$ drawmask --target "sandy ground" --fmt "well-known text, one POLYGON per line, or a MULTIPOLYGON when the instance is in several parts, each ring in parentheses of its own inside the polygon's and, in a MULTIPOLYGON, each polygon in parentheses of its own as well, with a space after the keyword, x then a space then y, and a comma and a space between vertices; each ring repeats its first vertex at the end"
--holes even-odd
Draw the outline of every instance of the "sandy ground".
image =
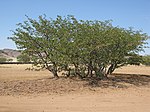
POLYGON ((32 68, 32 65, 26 64, 23 65, 21 64, 16 65, 18 64, 9 65, 11 64, 3 64, 5 65, 0 65, 0 80, 6 80, 6 81, 10 80, 8 81, 13 80, 29 80, 43 78, 49 77, 51 76, 50 72, 46 70, 40 71, 25 70, 25 69, 30 68, 32 68))
POLYGON ((1 96, 0 99, 1 99, 0 104, 0 111, 3 112, 150 112, 150 92, 149 88, 135 89, 131 88, 133 89, 123 90, 102 90, 101 92, 95 93, 86 93, 78 94, 80 93, 74 94, 68 95, 68 94, 60 96, 58 95, 47 95, 32 97, 34 96, 26 97, 22 97, 1 96))
MULTIPOLYGON (((8 95, 1 95, 0 98, 0 112, 150 112, 150 86, 132 86, 128 88, 100 88, 98 87, 92 88, 93 90, 86 89, 82 88, 82 92, 81 90, 73 92, 68 92, 61 94, 47 94, 43 93, 39 94, 23 95, 16 95, 12 96, 8 95)), ((31 80, 35 80, 44 78, 48 78, 50 75, 48 71, 27 71, 23 70, 29 65, 12 65, 14 66, 6 65, 0 65, 0 81, 14 81, 14 80, 18 81, 31 80)), ((150 67, 139 66, 128 66, 121 69, 119 69, 115 71, 116 73, 137 74, 145 75, 149 76, 150 74, 150 67)), ((72 86, 75 87, 77 86, 72 86)))
POLYGON ((150 75, 150 67, 146 66, 137 66, 127 65, 129 66, 125 66, 121 68, 115 70, 115 73, 119 73, 128 74, 137 74, 146 75, 150 75))

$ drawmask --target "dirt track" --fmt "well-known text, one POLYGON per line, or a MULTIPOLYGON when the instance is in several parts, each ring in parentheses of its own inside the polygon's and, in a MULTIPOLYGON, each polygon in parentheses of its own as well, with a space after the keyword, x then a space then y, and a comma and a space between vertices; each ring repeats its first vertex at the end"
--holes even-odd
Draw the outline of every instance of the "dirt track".
POLYGON ((112 81, 104 81, 105 83, 98 82, 99 87, 87 87, 91 82, 84 81, 80 82, 80 81, 77 82, 73 80, 69 83, 70 79, 60 79, 54 82, 50 79, 46 79, 49 77, 49 73, 46 71, 24 71, 24 66, 10 66, 6 65, 4 66, 0 66, 0 83, 1 81, 0 92, 3 93, 4 91, 10 95, 5 94, 0 97, 0 112, 150 112, 150 87, 149 83, 150 67, 141 67, 133 66, 125 67, 116 71, 116 73, 138 74, 142 75, 134 75, 131 78, 128 74, 125 80, 117 76, 117 81, 115 80, 112 84, 112 81), (49 87, 49 93, 42 92, 42 90, 45 87, 47 91, 49 87), (122 84, 128 87, 126 88, 121 88, 118 85, 122 84), (36 92, 32 92, 32 88, 33 90, 41 93, 36 94, 36 92), (134 77, 137 80, 130 80, 134 77), (62 80, 65 81, 63 86, 62 84, 62 80), (41 89, 40 85, 45 84, 41 89), (41 82, 37 84, 37 80, 41 82), (31 83, 31 88, 28 87, 31 83), (25 91, 22 90, 26 87, 25 91), (17 92, 21 95, 16 94, 17 92), (45 81, 42 83, 43 79, 45 81), (1 85, 4 84, 4 86, 1 85), (25 82, 25 87, 24 85, 25 82), (71 87, 71 92, 70 90, 71 87))

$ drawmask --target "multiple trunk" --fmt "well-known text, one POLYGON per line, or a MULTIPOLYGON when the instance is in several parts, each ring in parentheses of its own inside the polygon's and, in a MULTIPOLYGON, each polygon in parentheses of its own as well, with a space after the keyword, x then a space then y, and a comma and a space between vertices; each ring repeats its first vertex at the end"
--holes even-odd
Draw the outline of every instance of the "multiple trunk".
MULTIPOLYGON (((82 74, 78 66, 75 66, 74 71, 74 75, 80 77, 78 78, 91 77, 95 77, 93 76, 103 78, 104 77, 108 77, 106 76, 112 74, 112 72, 116 69, 117 65, 118 64, 111 64, 109 68, 107 68, 107 71, 105 67, 99 68, 94 67, 96 68, 94 68, 90 66, 88 66, 87 71, 86 69, 84 74, 82 74)), ((59 76, 58 75, 58 71, 57 66, 53 66, 53 68, 48 68, 48 70, 52 73, 54 77, 58 78, 59 76)), ((71 73, 71 69, 67 69, 67 73, 68 71, 67 75, 66 73, 67 77, 70 77, 71 73)))

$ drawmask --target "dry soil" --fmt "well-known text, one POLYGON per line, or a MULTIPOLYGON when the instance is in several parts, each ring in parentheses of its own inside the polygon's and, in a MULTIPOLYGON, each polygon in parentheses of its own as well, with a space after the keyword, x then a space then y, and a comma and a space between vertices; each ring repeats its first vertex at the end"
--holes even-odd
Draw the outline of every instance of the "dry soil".
POLYGON ((58 79, 52 79, 50 74, 47 70, 39 71, 28 71, 24 69, 32 65, 0 65, 0 112, 150 112, 150 67, 140 66, 127 66, 116 70, 114 75, 109 78, 109 80, 97 81, 99 80, 91 79, 82 80, 73 78, 71 79, 62 78, 58 79))

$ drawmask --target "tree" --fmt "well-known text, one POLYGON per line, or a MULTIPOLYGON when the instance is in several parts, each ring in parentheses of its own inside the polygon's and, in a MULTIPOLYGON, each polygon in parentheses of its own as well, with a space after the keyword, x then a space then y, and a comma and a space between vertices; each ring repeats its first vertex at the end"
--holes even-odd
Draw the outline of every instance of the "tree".
POLYGON ((139 65, 143 63, 143 58, 142 60, 143 57, 139 55, 135 54, 131 54, 126 58, 128 58, 128 62, 127 63, 131 65, 139 65))
POLYGON ((69 22, 72 20, 72 16, 69 16, 63 20, 59 15, 56 19, 57 20, 51 20, 53 19, 47 20, 46 17, 39 16, 39 21, 37 21, 27 17, 28 21, 23 22, 25 23, 19 23, 18 25, 19 27, 14 31, 13 32, 13 36, 9 38, 16 42, 18 49, 24 49, 24 53, 31 57, 31 61, 33 61, 35 65, 38 65, 39 64, 47 69, 51 72, 53 73, 54 77, 58 77, 58 72, 61 67, 63 59, 63 53, 61 51, 63 47, 62 46, 62 42, 64 46, 65 44, 66 39, 68 41, 69 38, 67 34, 68 34, 71 32, 65 27, 72 22, 69 22), (67 38, 62 38, 65 37, 67 38))
POLYGON ((39 21, 27 17, 28 20, 23 23, 19 23, 17 29, 13 32, 13 36, 9 38, 15 42, 19 49, 23 49, 25 55, 29 56, 32 62, 36 65, 40 65, 48 70, 53 73, 54 77, 58 77, 58 71, 66 71, 68 76, 70 76, 72 70, 74 72, 74 76, 78 76, 82 78, 87 77, 107 77, 107 75, 112 73, 116 68, 123 66, 129 63, 131 59, 137 55, 139 51, 143 50, 144 44, 148 36, 140 31, 135 31, 131 28, 127 30, 123 28, 115 27, 112 25, 111 21, 103 21, 105 22, 97 21, 90 21, 78 20, 73 16, 70 15, 66 17, 57 16, 56 20, 50 19, 46 19, 46 15, 45 17, 39 16, 39 21))
POLYGON ((31 62, 30 61, 30 57, 26 54, 22 54, 17 57, 17 61, 27 63, 31 62))
POLYGON ((150 66, 150 55, 147 55, 142 57, 143 61, 142 64, 148 66, 150 66))
POLYGON ((140 59, 140 57, 138 57, 138 52, 143 50, 143 45, 148 36, 146 34, 142 34, 141 31, 135 31, 131 29, 127 30, 120 28, 116 28, 115 26, 110 32, 110 41, 112 41, 112 44, 110 44, 108 50, 110 50, 111 51, 109 55, 110 57, 110 66, 109 66, 107 74, 111 74, 116 68, 129 64, 132 64, 133 64, 133 59, 135 60, 134 64, 138 63, 139 63, 140 59), (131 63, 131 59, 132 59, 132 63, 131 63), (136 58, 138 59, 135 59, 136 58))

